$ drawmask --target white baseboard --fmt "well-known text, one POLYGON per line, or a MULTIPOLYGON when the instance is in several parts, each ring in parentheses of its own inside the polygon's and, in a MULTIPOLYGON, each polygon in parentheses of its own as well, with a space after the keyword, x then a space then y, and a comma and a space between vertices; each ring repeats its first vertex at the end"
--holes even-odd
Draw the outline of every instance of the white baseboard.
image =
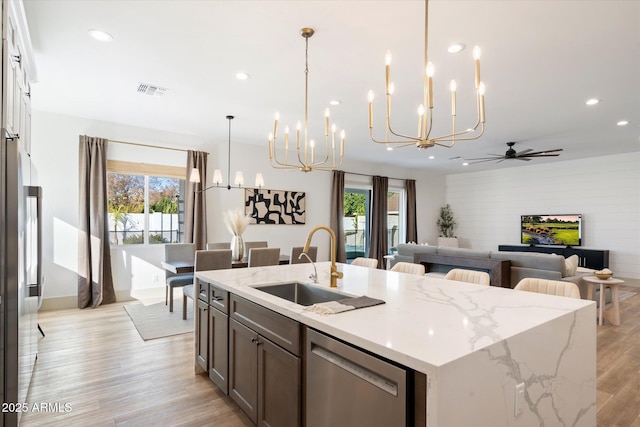
MULTIPOLYGON (((152 288, 137 290, 116 290, 116 301, 120 302, 127 301, 158 298, 164 298, 165 294, 165 286, 161 287, 152 288)), ((73 295, 74 296, 68 296, 48 298, 43 299, 40 311, 71 309, 78 307, 77 296, 73 295)))

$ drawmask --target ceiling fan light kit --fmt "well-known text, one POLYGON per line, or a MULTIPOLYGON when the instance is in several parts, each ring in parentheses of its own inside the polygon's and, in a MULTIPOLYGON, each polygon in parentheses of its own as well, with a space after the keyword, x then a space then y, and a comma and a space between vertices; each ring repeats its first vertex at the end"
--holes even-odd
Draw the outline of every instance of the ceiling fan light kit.
POLYGON ((449 86, 451 94, 451 116, 452 128, 451 133, 438 136, 432 135, 434 102, 433 85, 434 65, 429 61, 428 54, 428 0, 425 0, 424 65, 425 73, 423 79, 423 103, 418 108, 418 118, 417 133, 414 137, 394 131, 391 125, 391 106, 394 84, 391 80, 391 54, 388 50, 385 56, 385 84, 386 90, 385 137, 382 141, 375 138, 373 132, 373 106, 374 94, 372 90, 368 91, 369 115, 369 131, 371 140, 376 143, 389 145, 410 146, 414 145, 420 149, 429 148, 435 145, 451 148, 456 141, 473 140, 480 138, 484 132, 485 124, 485 112, 484 101, 485 87, 480 78, 480 58, 481 52, 479 47, 475 46, 473 50, 475 81, 475 99, 477 114, 477 118, 474 126, 463 131, 456 131, 456 99, 457 83, 452 79, 449 86), (389 133, 398 139, 389 140, 389 133))

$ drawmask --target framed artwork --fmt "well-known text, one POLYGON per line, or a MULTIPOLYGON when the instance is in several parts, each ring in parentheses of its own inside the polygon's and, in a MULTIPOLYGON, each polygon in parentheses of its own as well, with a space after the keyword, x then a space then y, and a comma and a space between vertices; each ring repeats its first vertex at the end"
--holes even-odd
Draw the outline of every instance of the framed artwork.
POLYGON ((305 217, 306 213, 305 202, 305 193, 298 191, 272 190, 252 188, 254 189, 245 189, 245 214, 251 216, 253 224, 305 224, 305 217))

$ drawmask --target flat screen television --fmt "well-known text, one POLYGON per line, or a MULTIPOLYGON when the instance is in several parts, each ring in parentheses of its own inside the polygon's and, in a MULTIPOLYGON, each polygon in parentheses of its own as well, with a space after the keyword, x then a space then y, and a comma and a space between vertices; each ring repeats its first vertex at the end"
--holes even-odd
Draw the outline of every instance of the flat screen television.
POLYGON ((549 245, 580 246, 582 238, 582 214, 564 214, 560 215, 521 215, 521 243, 532 245, 549 245))

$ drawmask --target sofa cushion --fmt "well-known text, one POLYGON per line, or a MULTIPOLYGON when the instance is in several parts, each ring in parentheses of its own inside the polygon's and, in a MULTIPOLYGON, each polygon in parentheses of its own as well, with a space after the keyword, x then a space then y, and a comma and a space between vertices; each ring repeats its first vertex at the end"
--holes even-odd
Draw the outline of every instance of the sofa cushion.
POLYGON ((579 261, 579 257, 577 255, 573 255, 571 256, 566 258, 565 261, 565 267, 563 275, 563 277, 566 277, 575 276, 579 261))
POLYGON ((499 251, 497 252, 491 252, 491 258, 500 259, 511 260, 512 267, 521 267, 534 269, 554 271, 560 273, 561 278, 565 270, 564 261, 564 257, 559 255, 525 252, 519 252, 499 251))
POLYGON ((439 247, 437 249, 437 253, 443 255, 450 255, 470 257, 479 258, 489 258, 491 251, 486 250, 482 250, 463 248, 439 247))

